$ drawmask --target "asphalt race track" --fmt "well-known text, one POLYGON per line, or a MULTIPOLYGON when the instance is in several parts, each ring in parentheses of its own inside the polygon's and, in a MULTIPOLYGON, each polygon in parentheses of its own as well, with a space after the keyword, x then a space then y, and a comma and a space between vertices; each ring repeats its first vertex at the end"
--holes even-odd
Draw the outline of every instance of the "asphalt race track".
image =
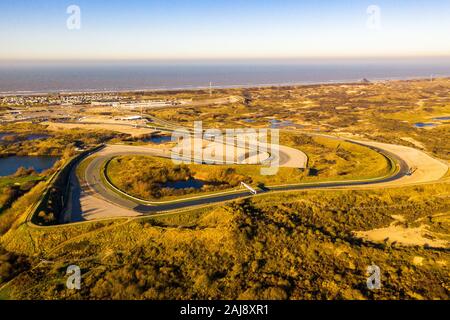
MULTIPOLYGON (((214 204, 242 198, 250 197, 251 195, 247 189, 235 191, 219 193, 215 195, 204 196, 200 196, 167 202, 159 203, 152 203, 130 198, 120 194, 105 183, 102 170, 105 163, 109 160, 117 156, 124 155, 142 155, 168 158, 171 155, 166 150, 143 147, 119 146, 108 146, 92 155, 93 159, 86 168, 85 173, 85 178, 86 184, 77 188, 72 185, 71 201, 72 203, 70 217, 64 222, 73 222, 86 220, 90 220, 85 214, 81 206, 77 205, 80 197, 93 197, 97 200, 105 202, 109 207, 106 213, 103 214, 102 218, 121 216, 124 214, 110 214, 116 210, 119 212, 125 210, 126 215, 134 216, 151 215, 175 211, 214 204)), ((392 153, 372 146, 367 146, 391 159, 397 165, 397 169, 394 175, 384 178, 360 181, 331 182, 308 184, 287 185, 272 187, 266 190, 261 190, 259 194, 266 194, 276 192, 334 188, 343 188, 350 187, 379 185, 400 179, 408 174, 410 168, 404 160, 392 153)), ((285 154, 280 154, 281 164, 287 160, 285 154)), ((72 174, 72 179, 76 179, 75 174, 72 174)), ((77 181, 72 181, 73 184, 77 181)))

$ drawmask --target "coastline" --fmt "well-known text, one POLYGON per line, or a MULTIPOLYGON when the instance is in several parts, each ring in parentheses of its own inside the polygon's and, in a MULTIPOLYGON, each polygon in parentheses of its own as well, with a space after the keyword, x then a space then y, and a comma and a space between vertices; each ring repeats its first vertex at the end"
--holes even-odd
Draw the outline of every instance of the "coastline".
MULTIPOLYGON (((40 96, 56 94, 68 95, 89 94, 109 94, 120 93, 155 92, 185 92, 203 90, 209 90, 210 86, 206 85, 204 86, 166 87, 153 87, 112 89, 85 89, 81 90, 75 89, 53 90, 45 91, 28 91, 24 90, 0 92, 0 97, 17 96, 40 96)), ((364 84, 361 79, 343 79, 339 80, 315 81, 286 82, 282 83, 240 84, 220 85, 210 87, 215 90, 238 89, 252 89, 276 87, 296 87, 307 86, 330 85, 347 85, 364 84)), ((378 83, 396 81, 422 81, 429 80, 431 77, 419 76, 414 76, 412 77, 395 77, 371 78, 367 84, 374 83, 378 83)), ((450 78, 450 74, 433 74, 433 80, 450 78)))

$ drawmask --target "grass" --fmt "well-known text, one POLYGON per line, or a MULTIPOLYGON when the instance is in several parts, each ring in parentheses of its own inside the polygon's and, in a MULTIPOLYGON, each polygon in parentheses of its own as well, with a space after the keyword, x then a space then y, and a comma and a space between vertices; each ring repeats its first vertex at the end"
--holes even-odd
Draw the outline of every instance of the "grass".
POLYGON ((26 221, 27 217, 28 210, 34 206, 40 199, 47 185, 43 182, 40 182, 28 192, 13 203, 11 207, 5 210, 0 216, 0 234, 10 231, 22 223, 26 221))
MULTIPOLYGON (((201 191, 195 192, 181 196, 177 195, 170 196, 166 196, 159 198, 147 197, 143 197, 138 194, 133 192, 129 193, 126 191, 116 186, 121 184, 119 183, 115 183, 111 178, 109 171, 114 171, 114 169, 111 169, 109 165, 114 159, 114 158, 109 161, 103 165, 101 169, 104 174, 101 175, 101 180, 104 185, 108 187, 119 196, 126 199, 144 204, 148 201, 154 202, 155 203, 159 202, 182 201, 187 200, 194 197, 203 197, 214 196, 219 193, 226 192, 226 193, 239 192, 241 188, 235 187, 217 191, 201 191), (111 188, 110 185, 112 185, 116 188, 111 188), (118 190, 114 189, 117 188, 118 190)), ((156 158, 154 159, 160 160, 160 158, 156 158)), ((150 157, 144 157, 147 158, 152 158, 150 157)))
POLYGON ((0 177, 0 189, 8 186, 15 185, 20 185, 29 182, 37 182, 43 180, 44 178, 40 176, 30 175, 31 176, 21 177, 16 177, 10 176, 4 177, 0 177))
POLYGON ((340 180, 345 181, 371 179, 379 177, 383 177, 390 173, 392 169, 390 161, 383 155, 367 147, 351 143, 319 136, 313 138, 305 143, 300 143, 294 139, 299 135, 285 133, 280 142, 286 142, 286 145, 300 149, 308 155, 309 161, 309 167, 318 171, 318 176, 309 176, 305 178, 305 182, 316 182, 340 180))
MULTIPOLYGON (((353 230, 368 230, 389 225, 392 221, 389 214, 404 214, 408 220, 414 220, 445 209, 446 204, 436 198, 437 194, 448 193, 448 183, 429 186, 370 191, 308 191, 269 195, 244 202, 238 201, 228 205, 220 205, 167 216, 85 223, 47 228, 38 228, 22 225, 0 239, 1 244, 9 250, 50 260, 53 264, 40 264, 37 260, 32 267, 34 272, 26 272, 8 285, 4 298, 65 299, 73 298, 61 284, 66 277, 65 272, 68 265, 76 263, 83 271, 83 288, 74 298, 101 298, 105 289, 110 297, 135 298, 133 290, 138 282, 146 287, 136 298, 150 298, 149 292, 164 292, 164 298, 169 299, 184 297, 236 299, 240 295, 248 293, 248 281, 262 284, 257 288, 271 286, 292 287, 288 292, 292 299, 328 299, 340 297, 327 289, 332 283, 348 298, 361 298, 350 294, 365 281, 364 273, 369 263, 375 263, 381 267, 391 286, 374 296, 362 289, 360 293, 370 299, 384 298, 399 299, 398 293, 402 292, 406 297, 420 284, 420 294, 426 298, 441 298, 445 295, 438 284, 445 280, 446 270, 434 262, 448 259, 448 252, 421 248, 400 248, 365 244, 348 237, 353 230), (412 262, 415 256, 425 257, 426 265, 417 273, 412 262), (203 286, 204 273, 212 275, 203 286), (318 279, 311 280, 311 275, 318 275, 318 279), (155 289, 147 292, 147 286, 155 289), (339 278, 336 274, 346 275, 339 278), (215 290, 216 285, 222 290, 215 290)), ((443 217, 432 221, 439 224, 443 217)))
POLYGON ((443 106, 432 108, 432 111, 424 110, 424 107, 417 107, 410 111, 404 112, 406 111, 401 111, 385 116, 388 118, 400 120, 407 121, 412 124, 419 122, 434 122, 444 124, 446 121, 433 120, 433 118, 441 117, 445 116, 449 116, 450 112, 450 105, 446 106, 443 106))
POLYGON ((40 176, 36 175, 29 175, 31 176, 20 177, 8 176, 4 177, 0 177, 0 214, 12 204, 16 199, 20 197, 36 184, 41 181, 45 180, 45 177, 40 176), (8 187, 12 187, 16 190, 11 193, 11 189, 8 187))
POLYGON ((3 288, 5 289, 0 290, 0 301, 3 300, 9 300, 10 298, 10 294, 8 289, 7 288, 3 288))
POLYGON ((82 162, 78 164, 76 170, 76 174, 80 182, 84 182, 85 179, 84 174, 86 170, 86 169, 89 165, 96 157, 97 156, 91 156, 87 158, 81 161, 82 162))

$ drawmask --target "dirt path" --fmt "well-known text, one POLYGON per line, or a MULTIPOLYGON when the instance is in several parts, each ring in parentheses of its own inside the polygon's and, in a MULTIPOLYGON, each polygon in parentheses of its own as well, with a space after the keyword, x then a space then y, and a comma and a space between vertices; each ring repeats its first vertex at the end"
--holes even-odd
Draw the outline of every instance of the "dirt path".
POLYGON ((136 126, 136 127, 130 124, 110 123, 91 123, 87 122, 71 123, 64 123, 46 122, 43 124, 47 125, 49 130, 56 131, 61 131, 69 129, 75 129, 98 130, 107 130, 127 134, 129 134, 134 137, 145 135, 152 134, 156 132, 153 128, 144 128, 136 126))
POLYGON ((430 232, 426 226, 422 226, 415 228, 406 228, 402 226, 396 226, 392 225, 387 227, 364 232, 358 232, 354 233, 359 237, 374 242, 381 242, 396 243, 407 246, 427 246, 435 248, 446 248, 450 246, 449 242, 444 240, 438 239, 430 232))

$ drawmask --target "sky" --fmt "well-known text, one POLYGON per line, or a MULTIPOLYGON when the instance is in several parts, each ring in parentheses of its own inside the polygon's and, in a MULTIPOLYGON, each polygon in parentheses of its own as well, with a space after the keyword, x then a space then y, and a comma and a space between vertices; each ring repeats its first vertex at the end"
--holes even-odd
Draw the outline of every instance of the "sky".
POLYGON ((30 60, 176 60, 255 59, 346 58, 383 57, 450 56, 450 0, 312 0, 308 1, 296 0, 112 0, 105 1, 94 0, 0 0, 0 60, 6 61, 13 60, 25 61, 30 60), (70 4, 80 7, 80 29, 69 29, 66 21, 72 17, 66 12, 70 4))

